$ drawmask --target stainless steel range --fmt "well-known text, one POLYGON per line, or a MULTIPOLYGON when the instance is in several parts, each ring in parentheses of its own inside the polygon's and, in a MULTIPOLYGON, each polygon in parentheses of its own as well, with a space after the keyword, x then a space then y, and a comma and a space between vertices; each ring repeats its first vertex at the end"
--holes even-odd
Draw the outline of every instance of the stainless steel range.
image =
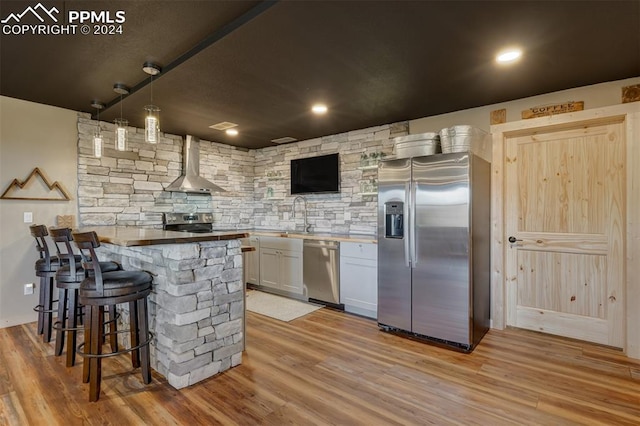
POLYGON ((163 230, 184 232, 201 233, 205 233, 212 232, 213 218, 212 213, 163 213, 163 230))

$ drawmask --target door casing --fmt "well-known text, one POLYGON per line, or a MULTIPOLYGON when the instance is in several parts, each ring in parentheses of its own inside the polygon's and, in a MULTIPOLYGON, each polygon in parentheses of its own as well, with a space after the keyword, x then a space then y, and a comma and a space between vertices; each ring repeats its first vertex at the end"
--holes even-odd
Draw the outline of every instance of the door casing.
POLYGON ((492 291, 492 311, 491 316, 492 328, 503 329, 507 324, 506 276, 505 271, 505 253, 509 244, 505 239, 504 185, 506 177, 504 165, 509 159, 505 157, 505 143, 508 137, 570 128, 574 128, 582 123, 586 125, 602 122, 621 121, 624 126, 625 147, 627 163, 626 168, 626 236, 626 256, 624 268, 625 274, 624 290, 625 296, 625 330, 622 348, 628 357, 640 359, 640 311, 636 306, 640 306, 640 271, 640 108, 637 102, 553 116, 513 122, 492 126, 491 131, 493 140, 492 165, 492 275, 491 279, 492 291))

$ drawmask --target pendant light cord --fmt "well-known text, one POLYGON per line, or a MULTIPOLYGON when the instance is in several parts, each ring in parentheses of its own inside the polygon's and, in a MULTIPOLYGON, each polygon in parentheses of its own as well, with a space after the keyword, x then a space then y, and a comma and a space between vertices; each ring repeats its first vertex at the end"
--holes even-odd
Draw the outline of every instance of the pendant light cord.
POLYGON ((98 131, 98 135, 100 135, 100 109, 101 108, 97 107, 97 118, 98 124, 97 122, 98 131))

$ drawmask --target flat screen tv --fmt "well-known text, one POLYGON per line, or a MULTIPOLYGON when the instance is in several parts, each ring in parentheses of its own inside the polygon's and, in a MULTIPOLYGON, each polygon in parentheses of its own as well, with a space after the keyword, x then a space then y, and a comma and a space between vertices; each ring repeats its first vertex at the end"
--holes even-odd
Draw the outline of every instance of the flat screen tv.
POLYGON ((339 192, 340 175, 339 172, 339 159, 338 152, 334 154, 305 158, 291 160, 291 194, 330 193, 334 193, 339 192))

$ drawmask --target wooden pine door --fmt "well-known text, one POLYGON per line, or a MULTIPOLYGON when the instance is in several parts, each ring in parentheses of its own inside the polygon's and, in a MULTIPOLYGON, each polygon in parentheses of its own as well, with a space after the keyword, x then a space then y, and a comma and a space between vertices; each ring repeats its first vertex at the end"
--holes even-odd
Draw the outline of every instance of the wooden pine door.
POLYGON ((507 138, 505 145, 505 268, 507 280, 507 324, 513 326, 624 348, 625 329, 624 272, 625 244, 625 140, 624 125, 618 120, 604 123, 600 120, 547 131, 543 133, 516 134, 507 138))

